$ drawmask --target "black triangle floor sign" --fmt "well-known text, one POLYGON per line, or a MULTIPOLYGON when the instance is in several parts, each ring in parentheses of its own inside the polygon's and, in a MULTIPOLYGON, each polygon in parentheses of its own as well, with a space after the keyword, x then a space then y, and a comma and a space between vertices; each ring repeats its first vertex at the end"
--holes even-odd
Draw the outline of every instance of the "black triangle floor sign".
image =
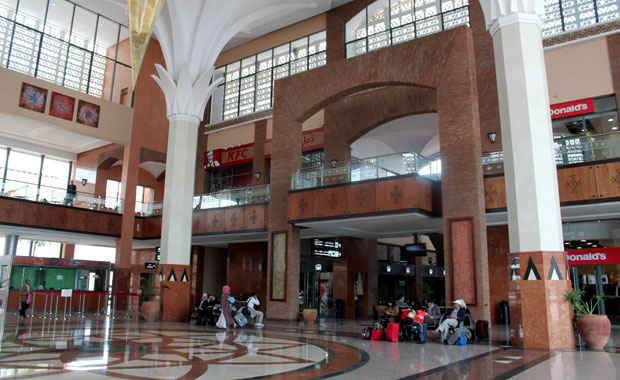
POLYGON ((187 274, 186 269, 184 269, 181 280, 181 282, 188 282, 188 278, 187 274))
POLYGON ((547 280, 563 280, 561 272, 559 269, 558 265, 554 257, 552 257, 549 274, 547 280))
POLYGON ((523 279, 526 280, 541 280, 541 277, 539 273, 532 257, 530 256, 528 263, 528 265, 523 279))
POLYGON ((167 281, 174 282, 178 281, 175 273, 174 268, 172 268, 169 276, 167 281))
POLYGON ((519 280, 518 268, 515 257, 514 259, 513 257, 511 265, 511 270, 510 279, 511 281, 515 281, 519 280))

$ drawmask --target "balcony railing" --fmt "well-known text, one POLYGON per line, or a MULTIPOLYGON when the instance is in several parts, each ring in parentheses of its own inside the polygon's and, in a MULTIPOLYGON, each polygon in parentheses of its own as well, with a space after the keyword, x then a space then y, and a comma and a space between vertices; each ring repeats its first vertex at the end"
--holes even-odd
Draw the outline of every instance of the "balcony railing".
POLYGON ((194 196, 194 210, 239 206, 253 204, 268 203, 270 198, 269 185, 264 185, 239 188, 233 188, 220 191, 194 196))
MULTIPOLYGON (((554 145, 556 165, 567 165, 611 159, 620 157, 620 132, 613 132, 589 136, 585 136, 562 138, 554 140, 554 145)), ((485 175, 503 173, 504 171, 504 162, 503 151, 484 152, 482 159, 483 171, 485 175)))
POLYGON ((324 167, 300 170, 292 176, 291 183, 291 188, 294 190, 325 186, 333 184, 354 182, 409 174, 416 173, 434 179, 440 179, 440 165, 432 165, 437 160, 431 160, 420 155, 414 152, 394 154, 363 159, 354 159, 350 161, 333 163, 331 167, 324 167))
POLYGON ((122 199, 103 198, 90 193, 81 192, 77 192, 75 196, 68 195, 66 189, 51 186, 47 186, 11 180, 7 180, 2 185, 0 192, 2 196, 49 204, 64 205, 87 209, 122 213, 122 199))

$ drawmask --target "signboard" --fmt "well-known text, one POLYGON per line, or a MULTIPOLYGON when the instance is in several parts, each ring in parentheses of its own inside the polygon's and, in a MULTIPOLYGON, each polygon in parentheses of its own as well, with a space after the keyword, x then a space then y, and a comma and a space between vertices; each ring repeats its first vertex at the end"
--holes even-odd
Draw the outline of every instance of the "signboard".
POLYGON ((13 262, 16 265, 33 266, 64 267, 69 268, 92 269, 108 269, 112 264, 108 262, 90 261, 86 260, 64 259, 45 258, 35 257, 29 257, 15 256, 13 262))
POLYGON ((158 261, 160 261, 160 258, 161 254, 159 253, 158 252, 155 256, 155 260, 158 261))
POLYGON ((620 264, 620 248, 593 248, 591 249, 567 250, 568 264, 569 266, 582 265, 591 265, 614 264, 620 264))
POLYGON ((338 241, 325 240, 316 238, 312 242, 312 255, 331 257, 336 258, 342 257, 342 243, 338 241))
POLYGON ((550 107, 551 120, 585 114, 594 113, 594 105, 593 98, 589 98, 587 99, 578 100, 552 105, 550 107))
MULTIPOLYGON (((317 129, 309 130, 302 132, 302 152, 305 152, 315 150, 322 149, 324 145, 324 128, 319 128, 317 129)), ((272 150, 272 139, 265 140, 265 158, 270 158, 272 150)))
POLYGON ((156 269, 157 267, 157 263, 152 263, 148 262, 144 264, 146 270, 147 269, 156 269))
POLYGON ((61 289, 61 297, 72 297, 72 289, 61 289))

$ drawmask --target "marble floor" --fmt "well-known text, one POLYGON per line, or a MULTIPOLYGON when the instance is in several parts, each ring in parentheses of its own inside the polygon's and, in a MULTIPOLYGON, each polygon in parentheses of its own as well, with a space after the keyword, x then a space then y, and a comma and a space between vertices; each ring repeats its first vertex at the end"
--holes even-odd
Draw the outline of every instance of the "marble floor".
POLYGON ((620 379, 619 329, 614 329, 608 346, 603 351, 579 350, 529 350, 509 347, 505 340, 506 332, 501 326, 493 329, 491 339, 462 346, 441 345, 433 335, 425 345, 406 342, 368 341, 359 339, 359 331, 371 321, 328 322, 323 325, 306 325, 298 323, 267 322, 264 329, 247 328, 224 331, 209 327, 178 323, 148 323, 136 319, 113 319, 91 315, 83 318, 75 315, 65 320, 30 318, 20 322, 16 315, 8 314, 0 341, 0 379, 177 379, 182 380, 205 379, 433 379, 620 379))

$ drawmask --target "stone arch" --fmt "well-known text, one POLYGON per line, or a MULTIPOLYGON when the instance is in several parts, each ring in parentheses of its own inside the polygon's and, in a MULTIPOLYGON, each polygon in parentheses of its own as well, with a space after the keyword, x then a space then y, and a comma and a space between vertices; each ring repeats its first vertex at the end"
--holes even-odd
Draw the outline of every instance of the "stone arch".
MULTIPOLYGON (((277 81, 274 88, 272 157, 269 216, 269 232, 287 231, 287 250, 286 271, 292 274, 286 277, 286 302, 267 302, 268 313, 274 313, 286 319, 295 319, 297 314, 297 293, 299 286, 299 229, 287 223, 287 203, 292 175, 301 167, 301 124, 313 114, 351 95, 378 88, 406 86, 434 90, 439 123, 440 148, 442 152, 442 200, 446 273, 446 297, 451 298, 455 291, 460 295, 461 283, 475 281, 474 291, 462 297, 469 299, 476 317, 486 319, 490 317, 489 302, 486 239, 486 223, 483 193, 478 99, 472 33, 468 27, 457 28, 385 48, 349 59, 329 63, 323 67, 277 81), (466 276, 452 278, 452 253, 461 254, 459 249, 465 249, 472 259, 463 263, 469 270, 466 276), (452 233, 452 220, 470 220, 471 234, 464 229, 452 233)), ((271 239, 270 239, 268 271, 271 272, 271 239)), ((272 288, 271 277, 268 277, 268 288, 272 288)))

